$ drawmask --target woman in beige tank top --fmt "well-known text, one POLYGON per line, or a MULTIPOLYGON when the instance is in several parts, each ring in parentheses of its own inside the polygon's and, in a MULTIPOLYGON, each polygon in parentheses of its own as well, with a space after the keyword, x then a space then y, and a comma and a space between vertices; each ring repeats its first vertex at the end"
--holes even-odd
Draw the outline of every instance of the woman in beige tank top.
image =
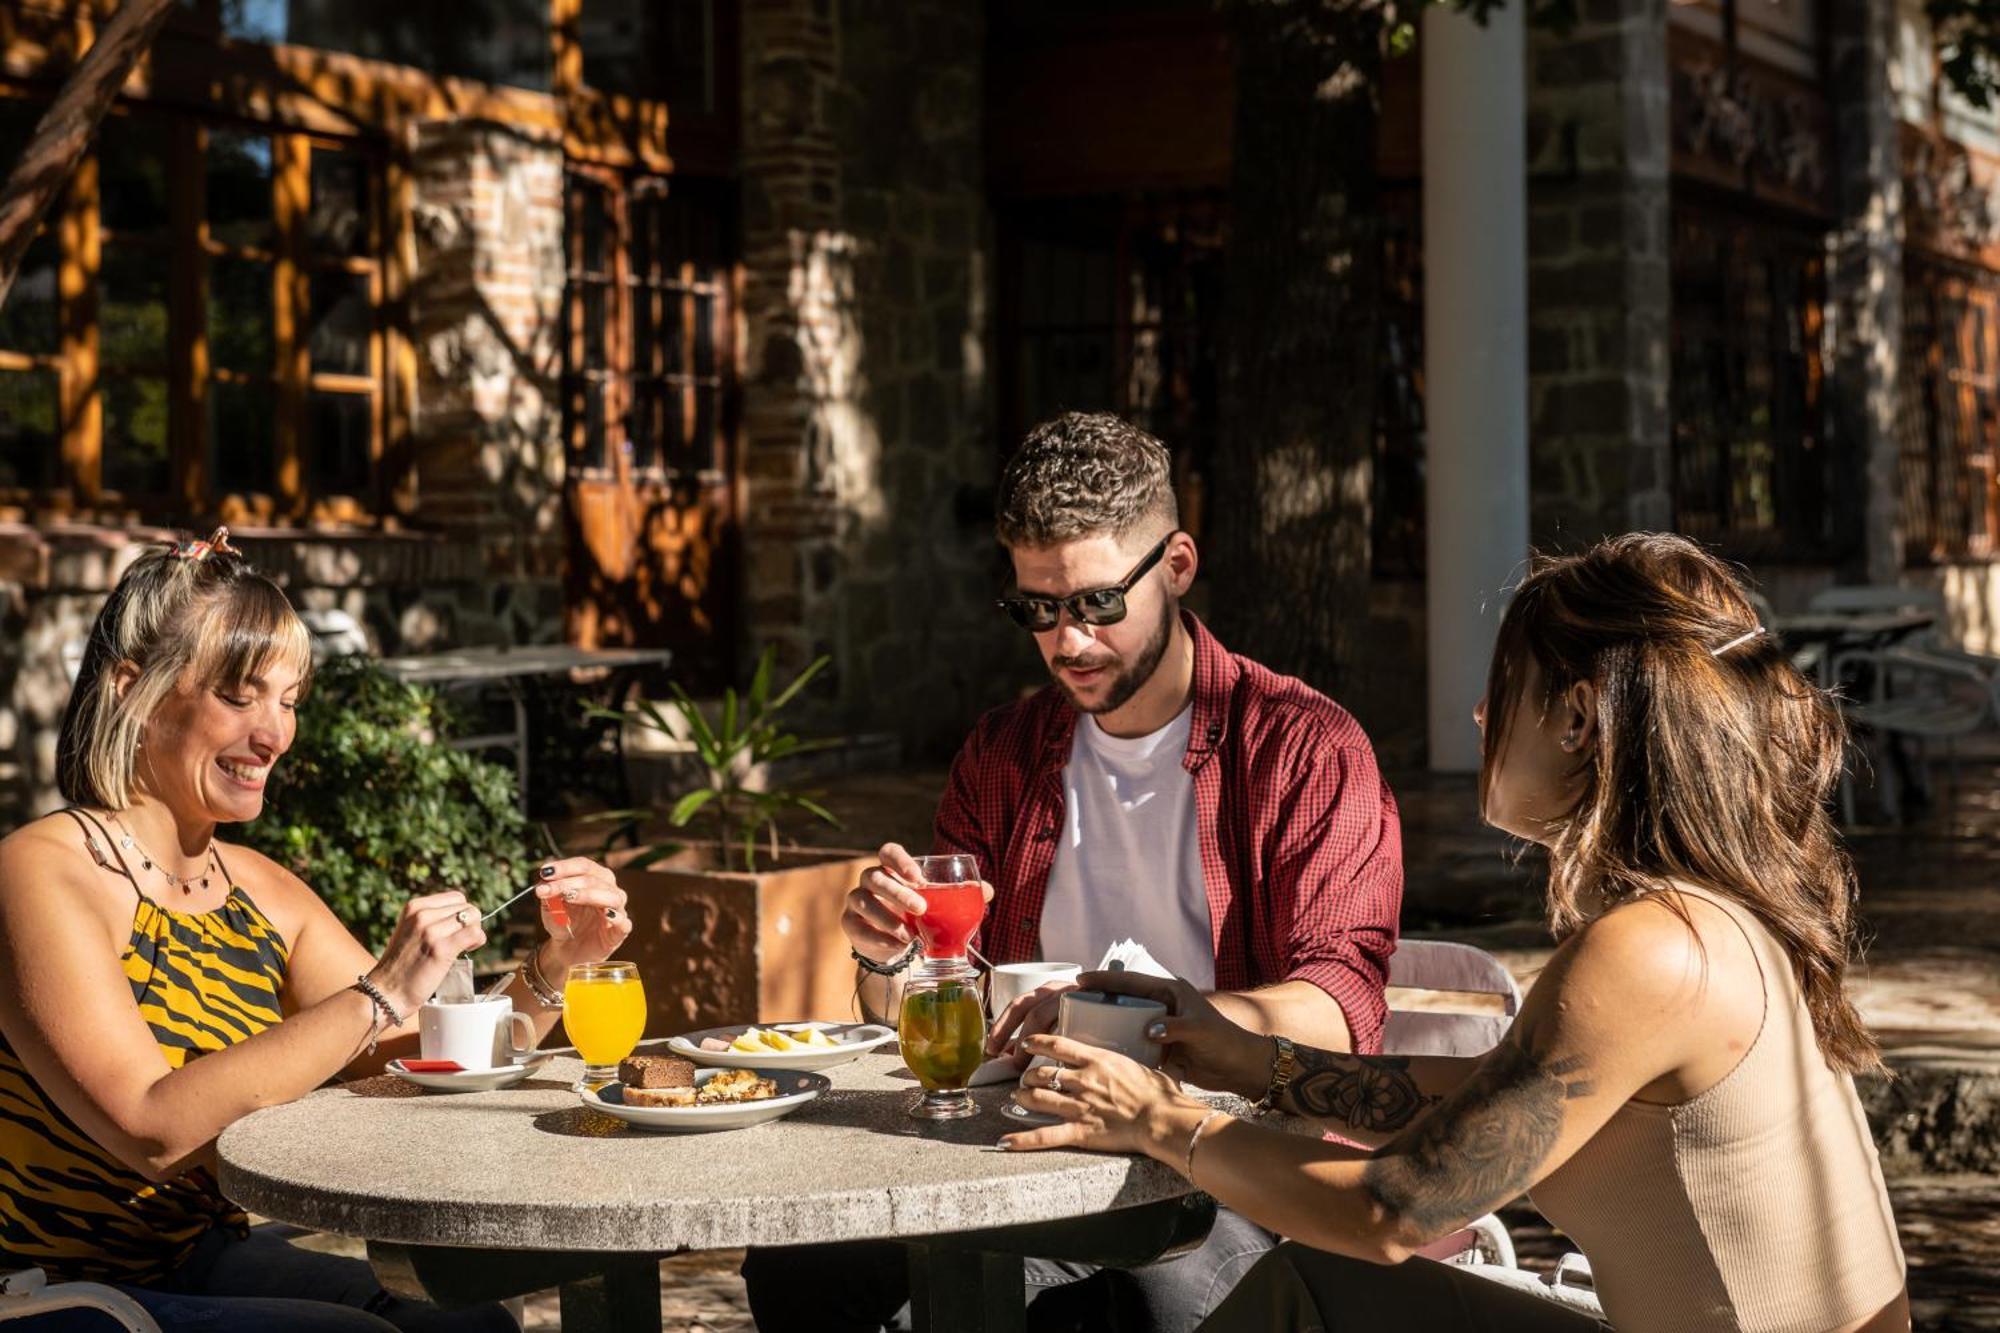
POLYGON ((1680 537, 1634 533, 1572 557, 1540 561, 1518 590, 1501 626, 1479 723, 1486 732, 1481 811, 1488 822, 1547 847, 1549 920, 1563 941, 1503 1043, 1483 1058, 1350 1056, 1235 1028, 1187 985, 1113 973, 1082 982, 1168 1001, 1169 1070, 1201 1086, 1265 1096, 1367 1148, 1282 1133, 1220 1113, 1122 1056, 1047 1036, 1023 1044, 1060 1062, 1026 1076, 1019 1100, 1064 1122, 1009 1138, 1011 1149, 1074 1146, 1149 1153, 1250 1219, 1293 1238, 1255 1266, 1204 1329, 1595 1330, 1599 1322, 1413 1254, 1525 1190, 1589 1255, 1605 1314, 1619 1333, 1850 1333, 1909 1328, 1902 1253, 1852 1074, 1880 1068, 1878 1049, 1844 992, 1855 878, 1825 810, 1846 740, 1837 708, 1789 665, 1726 566, 1680 537))

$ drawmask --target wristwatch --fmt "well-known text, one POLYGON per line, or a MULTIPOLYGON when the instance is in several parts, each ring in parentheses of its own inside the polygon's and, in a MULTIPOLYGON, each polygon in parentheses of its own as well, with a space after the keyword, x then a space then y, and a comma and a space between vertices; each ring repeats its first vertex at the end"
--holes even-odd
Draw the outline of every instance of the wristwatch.
POLYGON ((1269 1084, 1264 1098, 1255 1105, 1259 1111, 1277 1110, 1282 1097, 1296 1073, 1297 1061, 1295 1045, 1288 1037, 1273 1034, 1275 1048, 1269 1084))

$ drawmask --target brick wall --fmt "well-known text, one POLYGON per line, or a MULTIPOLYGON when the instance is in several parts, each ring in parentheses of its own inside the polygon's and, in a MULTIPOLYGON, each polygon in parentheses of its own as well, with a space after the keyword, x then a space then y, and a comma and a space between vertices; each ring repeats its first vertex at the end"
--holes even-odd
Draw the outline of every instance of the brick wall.
POLYGON ((437 631, 448 639, 546 639, 560 633, 561 601, 563 447, 560 392, 562 295, 564 283, 563 161, 560 143, 487 121, 438 121, 419 126, 413 151, 413 210, 417 248, 410 317, 418 357, 418 399, 414 425, 414 491, 407 515, 417 527, 475 547, 484 567, 465 571, 486 595, 467 598, 468 588, 447 589, 454 620, 437 631))

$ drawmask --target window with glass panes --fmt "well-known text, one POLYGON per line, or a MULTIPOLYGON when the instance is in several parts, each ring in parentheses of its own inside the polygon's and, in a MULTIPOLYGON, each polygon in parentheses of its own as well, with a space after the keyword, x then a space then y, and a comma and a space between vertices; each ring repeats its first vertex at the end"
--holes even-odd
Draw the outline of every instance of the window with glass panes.
POLYGON ((569 178, 567 194, 568 285, 565 302, 565 393, 567 433, 572 464, 585 474, 710 480, 727 465, 727 426, 724 416, 730 358, 729 234, 724 189, 716 183, 576 171, 569 178))
MULTIPOLYGON (((372 506, 382 420, 380 163, 356 145, 140 108, 109 115, 0 313, 0 493, 21 504, 115 501, 161 515, 226 508, 242 517, 354 517, 372 506)), ((40 108, 22 101, 0 101, 0 155, 23 142, 40 108)))

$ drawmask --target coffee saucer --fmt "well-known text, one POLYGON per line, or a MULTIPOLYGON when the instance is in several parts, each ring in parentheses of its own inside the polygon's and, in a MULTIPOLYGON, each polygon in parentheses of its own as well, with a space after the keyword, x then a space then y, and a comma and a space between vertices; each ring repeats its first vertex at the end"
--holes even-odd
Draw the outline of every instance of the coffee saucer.
POLYGON ((463 1093, 499 1090, 521 1082, 547 1062, 552 1057, 552 1052, 536 1052, 516 1063, 483 1070, 448 1072, 416 1072, 405 1068, 402 1059, 391 1060, 385 1067, 388 1072, 418 1087, 433 1091, 463 1093))

